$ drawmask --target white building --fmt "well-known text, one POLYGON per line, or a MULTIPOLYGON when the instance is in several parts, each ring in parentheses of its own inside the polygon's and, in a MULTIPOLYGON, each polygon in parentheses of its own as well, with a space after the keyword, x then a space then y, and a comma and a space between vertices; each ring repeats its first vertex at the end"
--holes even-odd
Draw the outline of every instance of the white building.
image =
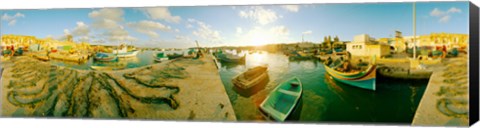
POLYGON ((385 56, 390 54, 390 46, 387 44, 379 43, 373 38, 366 34, 362 34, 354 37, 354 39, 351 43, 347 43, 347 51, 353 56, 373 56, 380 57, 385 56))

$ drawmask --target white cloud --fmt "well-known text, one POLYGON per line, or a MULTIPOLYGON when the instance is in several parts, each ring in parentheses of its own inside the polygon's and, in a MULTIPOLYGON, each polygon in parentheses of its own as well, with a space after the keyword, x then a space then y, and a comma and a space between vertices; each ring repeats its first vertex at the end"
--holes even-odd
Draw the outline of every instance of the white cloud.
POLYGON ((103 32, 103 36, 105 36, 110 42, 121 41, 119 42, 124 41, 133 41, 137 40, 136 38, 129 35, 128 31, 127 31, 122 27, 121 27, 107 31, 104 34, 103 32))
POLYGON ((119 25, 116 21, 108 19, 97 19, 99 20, 95 20, 92 24, 92 27, 100 29, 114 29, 118 27, 119 25))
POLYGON ((241 45, 260 45, 272 43, 282 43, 289 42, 293 41, 289 38, 290 32, 289 34, 289 29, 284 26, 276 26, 269 28, 265 28, 260 26, 256 26, 247 31, 243 31, 243 33, 241 34, 236 34, 237 38, 236 39, 231 41, 233 43, 241 45))
POLYGON ((71 33, 68 29, 64 29, 64 34, 67 35, 71 35, 71 33))
POLYGON ((186 28, 193 28, 193 25, 192 24, 188 24, 187 23, 186 28))
POLYGON ((451 8, 446 12, 451 13, 461 13, 462 11, 460 9, 453 7, 451 8))
POLYGON ((89 26, 87 25, 83 22, 77 22, 77 26, 72 30, 72 35, 75 36, 88 36, 90 32, 89 26))
POLYGON ((307 30, 309 31, 302 32, 302 34, 307 35, 314 33, 310 30, 307 30))
MULTIPOLYGON (((130 36, 128 31, 125 30, 123 25, 121 24, 124 20, 123 15, 124 17, 124 12, 122 9, 118 8, 104 8, 106 9, 95 10, 89 13, 88 15, 93 21, 93 22, 91 26, 96 30, 100 30, 96 32, 100 32, 102 33, 97 36, 86 36, 80 37, 81 40, 90 39, 92 39, 92 42, 97 43, 114 43, 114 45, 118 45, 115 42, 131 41, 138 40, 134 37, 130 36)), ((82 26, 82 25, 77 24, 77 27, 82 26)))
POLYGON ((93 22, 92 27, 96 28, 105 29, 115 29, 119 27, 119 22, 123 21, 123 14, 124 14, 123 10, 115 8, 107 8, 103 9, 97 10, 91 12, 88 14, 91 19, 93 19, 93 22))
POLYGON ((176 35, 175 38, 176 40, 183 41, 190 41, 190 38, 186 36, 176 35))
POLYGON ((285 5, 281 6, 281 7, 289 11, 294 12, 298 12, 300 7, 298 6, 300 5, 285 5))
POLYGON ((175 33, 176 31, 177 33, 181 31, 179 29, 175 29, 175 33))
POLYGON ((122 9, 116 8, 106 8, 102 9, 93 11, 88 14, 90 18, 95 19, 106 19, 116 21, 122 21, 123 19, 123 15, 124 13, 122 9))
POLYGON ((435 8, 431 11, 430 15, 433 16, 437 17, 445 15, 446 13, 437 8, 435 8))
POLYGON ((1 20, 8 22, 8 25, 11 26, 15 25, 17 23, 17 19, 20 18, 24 18, 25 16, 24 14, 17 12, 16 14, 11 16, 6 13, 1 17, 1 20))
POLYGON ((278 35, 289 35, 289 30, 284 26, 274 26, 276 27, 272 27, 270 30, 273 34, 278 35))
POLYGON ((241 34, 243 32, 241 27, 237 27, 236 30, 237 35, 238 34, 241 34))
POLYGON ((197 29, 192 32, 192 34, 208 42, 215 43, 221 43, 223 39, 220 35, 220 32, 217 30, 212 29, 210 25, 208 25, 203 22, 196 20, 195 22, 197 23, 198 27, 197 29))
POLYGON ((436 17, 438 18, 438 22, 442 23, 446 23, 450 20, 452 16, 451 15, 455 13, 461 13, 462 11, 462 10, 455 7, 451 7, 449 10, 445 11, 443 11, 437 8, 435 8, 430 12, 430 16, 436 17))
POLYGON ((451 16, 450 15, 446 15, 444 16, 439 19, 439 22, 444 23, 448 22, 450 20, 451 16))
POLYGON ((171 31, 171 27, 169 26, 167 26, 158 22, 151 21, 145 20, 141 20, 143 21, 128 23, 128 26, 135 29, 137 32, 145 34, 152 38, 154 38, 158 37, 158 33, 156 32, 157 30, 164 31, 171 31))
POLYGON ((258 6, 253 6, 255 7, 251 7, 250 10, 242 11, 239 12, 239 15, 243 18, 245 18, 253 20, 262 25, 265 25, 271 23, 275 21, 280 17, 276 15, 278 14, 272 10, 263 8, 264 7, 258 6))
POLYGON ((156 7, 154 8, 147 8, 143 9, 146 13, 146 14, 150 19, 159 20, 164 20, 168 22, 177 23, 179 23, 181 19, 181 17, 179 16, 172 16, 170 12, 167 7, 156 7))

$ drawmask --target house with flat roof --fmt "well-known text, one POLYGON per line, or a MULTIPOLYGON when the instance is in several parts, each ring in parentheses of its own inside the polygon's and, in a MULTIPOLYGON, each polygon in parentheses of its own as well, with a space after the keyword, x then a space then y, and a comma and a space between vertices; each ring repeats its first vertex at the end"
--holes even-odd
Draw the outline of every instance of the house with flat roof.
POLYGON ((347 43, 347 51, 353 56, 372 56, 381 57, 385 56, 390 55, 390 45, 376 41, 375 40, 375 39, 371 37, 367 34, 363 34, 355 36, 353 41, 349 43, 347 43))

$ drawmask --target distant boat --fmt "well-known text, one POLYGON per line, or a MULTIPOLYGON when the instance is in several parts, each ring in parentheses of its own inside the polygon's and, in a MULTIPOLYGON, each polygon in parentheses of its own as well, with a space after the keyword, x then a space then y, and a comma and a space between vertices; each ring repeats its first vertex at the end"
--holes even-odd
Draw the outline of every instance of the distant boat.
POLYGON ((169 60, 169 59, 165 54, 164 52, 161 52, 154 54, 155 61, 159 62, 169 60))
POLYGON ((124 58, 125 57, 135 57, 138 53, 139 51, 136 50, 128 51, 128 46, 126 44, 122 43, 120 46, 120 49, 116 50, 112 50, 114 51, 112 53, 116 55, 118 57, 124 58))
POLYGON ((169 60, 179 58, 183 56, 183 52, 182 54, 177 53, 173 53, 171 54, 167 54, 168 59, 171 59, 169 60))
POLYGON ((116 70, 123 69, 126 67, 122 66, 91 66, 92 69, 97 70, 116 70))
POLYGON ((348 72, 341 72, 334 69, 330 67, 326 64, 324 64, 324 65, 326 72, 336 80, 342 83, 361 88, 371 90, 375 90, 376 88, 376 65, 374 64, 370 64, 366 69, 362 71, 348 72))
POLYGON ((282 122, 286 120, 288 116, 292 113, 294 109, 298 104, 303 92, 302 85, 301 81, 298 78, 294 77, 278 85, 261 104, 260 106, 260 110, 269 118, 271 118, 277 121, 281 121, 282 122))
POLYGON ((232 83, 236 86, 235 87, 239 88, 243 90, 248 90, 255 86, 257 86, 260 84, 267 84, 263 81, 266 81, 268 78, 267 67, 265 66, 259 66, 249 69, 243 73, 238 75, 232 79, 232 83))
POLYGON ((95 70, 117 70, 124 69, 128 66, 127 65, 126 63, 120 63, 114 62, 116 63, 108 64, 92 65, 91 68, 95 70))
POLYGON ((312 53, 308 53, 300 51, 296 51, 298 52, 293 52, 289 57, 289 59, 297 60, 301 60, 310 59, 314 58, 314 57, 312 53))
POLYGON ((35 54, 32 56, 40 60, 45 61, 49 61, 49 57, 45 54, 47 53, 38 53, 40 54, 35 54))
POLYGON ((138 53, 140 51, 135 51, 137 50, 123 53, 117 53, 116 55, 119 57, 135 57, 138 53))
POLYGON ((217 53, 215 54, 216 56, 220 61, 232 63, 241 63, 245 62, 246 55, 240 56, 235 55, 227 53, 217 53))
POLYGON ((378 70, 379 74, 383 76, 388 77, 400 79, 429 79, 431 75, 433 72, 432 70, 424 69, 412 69, 408 68, 392 67, 388 67, 384 66, 386 67, 379 67, 378 70))
POLYGON ((118 57, 110 54, 102 53, 97 53, 94 58, 94 60, 99 61, 107 62, 111 62, 118 61, 118 57))

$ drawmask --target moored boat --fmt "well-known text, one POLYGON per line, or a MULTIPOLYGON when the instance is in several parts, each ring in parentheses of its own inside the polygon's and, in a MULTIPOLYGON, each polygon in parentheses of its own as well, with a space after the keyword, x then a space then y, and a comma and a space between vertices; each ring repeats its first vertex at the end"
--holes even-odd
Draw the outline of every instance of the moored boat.
POLYGON ((140 51, 128 51, 130 52, 116 53, 116 56, 121 57, 135 57, 138 53, 140 51))
POLYGON ((97 53, 94 58, 96 61, 112 62, 117 61, 118 61, 118 57, 113 55, 111 55, 104 53, 97 53))
POLYGON ((266 84, 265 81, 268 81, 268 74, 267 69, 269 69, 265 66, 259 66, 249 69, 243 73, 238 75, 232 79, 232 83, 234 84, 236 88, 243 90, 249 90, 256 86, 260 86, 260 84, 266 84))
POLYGON ((310 59, 314 58, 314 55, 311 53, 301 52, 303 51, 297 51, 299 52, 295 52, 289 56, 289 59, 298 60, 303 60, 310 59))
POLYGON ((303 92, 302 85, 301 81, 296 77, 294 77, 278 85, 261 104, 260 106, 260 110, 269 118, 271 118, 277 121, 285 121, 290 114, 294 111, 294 109, 298 104, 303 92))
POLYGON ((155 59, 154 60, 158 62, 169 60, 169 59, 165 54, 164 52, 161 52, 154 54, 154 56, 155 59))
POLYGON ((349 72, 344 72, 338 71, 333 68, 329 67, 328 64, 324 64, 324 67, 327 73, 331 76, 336 80, 342 83, 361 88, 371 90, 375 90, 376 88, 376 65, 374 64, 369 64, 367 68, 364 70, 349 72))
POLYGON ((116 70, 123 69, 126 67, 122 66, 91 66, 92 69, 97 70, 116 70))
POLYGON ((220 61, 232 63, 240 63, 245 62, 246 55, 241 56, 225 53, 217 53, 215 54, 217 58, 217 59, 221 60, 220 61))
POLYGON ((183 54, 175 53, 171 53, 173 54, 167 54, 168 59, 171 59, 169 60, 179 58, 183 56, 183 54))
POLYGON ((117 70, 124 69, 128 66, 127 65, 126 63, 122 63, 114 62, 115 63, 107 64, 109 63, 104 63, 96 65, 89 66, 93 69, 96 70, 117 70))
POLYGON ((377 69, 379 74, 386 77, 401 79, 429 79, 433 71, 428 69, 413 69, 397 67, 391 67, 383 66, 385 67, 380 67, 377 69))
POLYGON ((32 56, 40 60, 45 61, 49 61, 49 57, 45 54, 35 54, 32 56))

